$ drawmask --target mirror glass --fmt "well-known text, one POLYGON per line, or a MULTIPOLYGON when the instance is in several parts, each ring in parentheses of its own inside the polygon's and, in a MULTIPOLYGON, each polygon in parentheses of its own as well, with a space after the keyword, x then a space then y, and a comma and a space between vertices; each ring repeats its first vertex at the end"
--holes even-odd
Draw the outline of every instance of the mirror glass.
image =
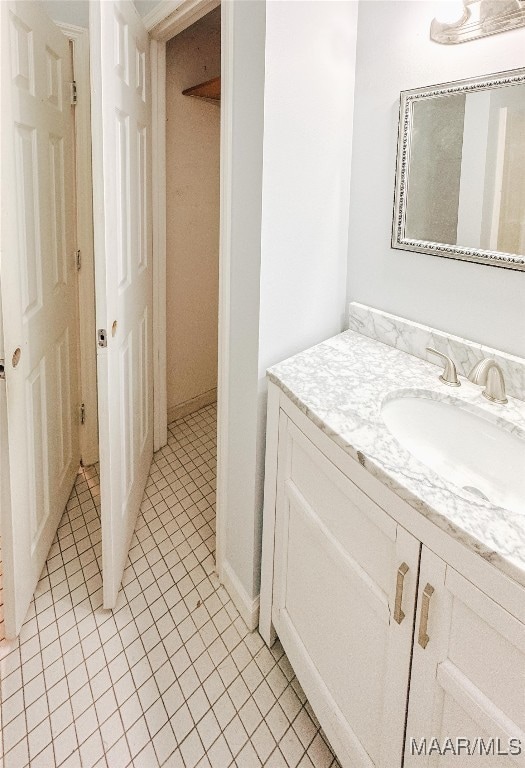
POLYGON ((460 82, 432 88, 401 93, 401 121, 399 143, 393 240, 393 246, 525 270, 525 69, 481 80, 460 82))

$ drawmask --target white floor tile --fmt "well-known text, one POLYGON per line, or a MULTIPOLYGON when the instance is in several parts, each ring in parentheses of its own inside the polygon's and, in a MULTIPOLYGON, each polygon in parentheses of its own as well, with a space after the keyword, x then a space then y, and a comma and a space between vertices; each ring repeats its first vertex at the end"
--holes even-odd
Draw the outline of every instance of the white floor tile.
POLYGON ((211 405, 169 426, 168 445, 155 454, 116 607, 112 613, 102 610, 101 575, 100 497, 97 467, 83 468, 76 482, 18 641, 0 646, 0 662, 5 768, 28 768, 31 751, 31 768, 161 768, 256 768, 260 766, 319 768, 339 765, 323 738, 316 720, 279 642, 269 651, 257 633, 250 634, 214 572, 215 523, 216 409, 211 405))

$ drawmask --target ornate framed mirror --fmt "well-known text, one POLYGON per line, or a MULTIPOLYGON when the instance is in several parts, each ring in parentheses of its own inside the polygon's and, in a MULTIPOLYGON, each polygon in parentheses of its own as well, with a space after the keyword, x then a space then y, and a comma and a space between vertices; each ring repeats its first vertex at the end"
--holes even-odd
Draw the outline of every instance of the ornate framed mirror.
POLYGON ((525 68, 476 78, 401 92, 392 246, 397 248, 525 271, 525 68))

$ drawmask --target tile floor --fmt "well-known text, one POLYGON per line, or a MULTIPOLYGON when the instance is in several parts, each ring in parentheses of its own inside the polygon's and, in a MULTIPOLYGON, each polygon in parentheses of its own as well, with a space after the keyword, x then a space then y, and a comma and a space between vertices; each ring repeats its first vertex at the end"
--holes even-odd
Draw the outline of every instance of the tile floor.
POLYGON ((111 768, 204 767, 252 766, 318 768, 338 766, 278 641, 269 651, 257 633, 250 634, 214 573, 215 515, 216 410, 212 405, 170 425, 168 445, 155 455, 116 610, 102 610, 99 490, 96 467, 84 469, 79 475, 18 641, 0 644, 1 704, 5 768, 42 768, 107 766, 111 768))

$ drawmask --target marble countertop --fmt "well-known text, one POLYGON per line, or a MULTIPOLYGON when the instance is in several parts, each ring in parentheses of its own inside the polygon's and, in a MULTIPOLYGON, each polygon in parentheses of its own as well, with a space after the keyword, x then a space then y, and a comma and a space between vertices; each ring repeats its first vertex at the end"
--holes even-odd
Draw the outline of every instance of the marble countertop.
POLYGON ((511 397, 506 405, 491 404, 481 395, 482 389, 460 376, 462 387, 451 389, 439 381, 440 367, 352 331, 346 331, 269 369, 268 376, 309 418, 372 474, 419 512, 512 578, 525 586, 525 515, 498 507, 448 482, 419 461, 400 445, 387 428, 381 416, 382 403, 393 396, 414 395, 450 402, 460 400, 467 409, 481 410, 486 418, 495 422, 503 420, 517 432, 525 436, 525 403, 511 397))

